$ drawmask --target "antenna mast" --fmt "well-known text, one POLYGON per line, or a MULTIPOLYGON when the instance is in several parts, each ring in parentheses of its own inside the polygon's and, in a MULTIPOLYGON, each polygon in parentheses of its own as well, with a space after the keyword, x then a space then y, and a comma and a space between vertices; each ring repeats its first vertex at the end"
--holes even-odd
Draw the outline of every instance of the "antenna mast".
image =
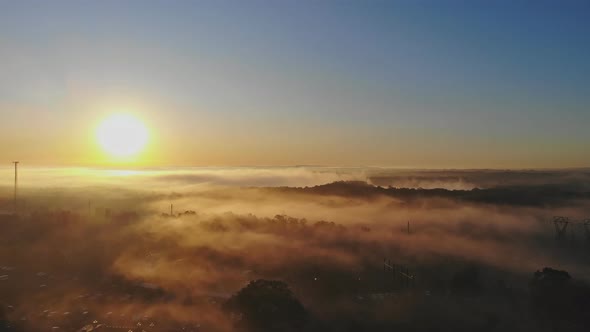
POLYGON ((18 175, 18 167, 19 161, 13 161, 14 167, 14 212, 16 215, 17 211, 17 193, 18 175))

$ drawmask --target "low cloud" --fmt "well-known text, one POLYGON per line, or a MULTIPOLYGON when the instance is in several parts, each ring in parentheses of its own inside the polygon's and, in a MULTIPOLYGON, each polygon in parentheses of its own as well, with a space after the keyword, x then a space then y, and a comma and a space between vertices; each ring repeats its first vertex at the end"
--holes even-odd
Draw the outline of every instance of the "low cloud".
POLYGON ((429 195, 411 201, 387 193, 387 189, 367 185, 359 195, 355 183, 339 183, 349 189, 331 192, 308 188, 290 188, 346 179, 365 181, 366 170, 331 171, 290 168, 272 169, 170 171, 110 176, 99 184, 87 182, 85 186, 60 186, 50 182, 36 186, 29 182, 20 199, 24 202, 19 220, 3 214, 0 256, 2 303, 9 318, 31 330, 39 326, 78 324, 77 329, 89 320, 127 322, 137 315, 147 316, 161 324, 192 324, 220 331, 232 328, 218 304, 254 278, 285 279, 311 311, 327 301, 338 308, 343 297, 382 291, 382 261, 387 259, 410 267, 424 289, 430 290, 449 279, 464 264, 474 264, 507 280, 518 280, 522 286, 534 270, 547 265, 564 269, 582 279, 590 277, 583 250, 587 249, 582 226, 572 225, 568 231, 568 248, 556 241, 551 216, 560 214, 582 219, 590 206, 587 201, 563 201, 556 206, 483 203, 429 195), (64 319, 75 314, 77 319, 64 319))

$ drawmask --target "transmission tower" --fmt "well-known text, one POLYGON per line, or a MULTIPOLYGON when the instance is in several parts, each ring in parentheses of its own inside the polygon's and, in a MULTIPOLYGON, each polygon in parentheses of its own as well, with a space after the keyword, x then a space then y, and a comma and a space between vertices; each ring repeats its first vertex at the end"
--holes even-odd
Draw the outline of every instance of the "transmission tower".
POLYGON ((569 218, 560 216, 556 216, 553 218, 553 222, 555 227, 556 235, 556 240, 565 239, 566 235, 566 231, 569 223, 570 223, 569 218))

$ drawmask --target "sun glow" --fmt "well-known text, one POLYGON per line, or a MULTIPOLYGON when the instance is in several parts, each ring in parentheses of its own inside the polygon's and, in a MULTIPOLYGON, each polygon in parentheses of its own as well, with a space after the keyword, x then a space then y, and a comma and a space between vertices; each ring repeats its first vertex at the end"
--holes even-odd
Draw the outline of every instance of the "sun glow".
POLYGON ((103 150, 111 156, 117 158, 130 158, 135 156, 141 152, 146 146, 148 139, 148 131, 145 125, 137 118, 128 114, 114 114, 102 121, 97 130, 97 140, 103 150))

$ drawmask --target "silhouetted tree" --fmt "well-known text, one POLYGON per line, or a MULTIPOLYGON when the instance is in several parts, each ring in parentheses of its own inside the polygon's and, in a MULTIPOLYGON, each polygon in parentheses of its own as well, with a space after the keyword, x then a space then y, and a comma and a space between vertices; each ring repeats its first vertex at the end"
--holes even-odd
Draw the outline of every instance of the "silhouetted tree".
POLYGON ((459 271, 452 277, 451 282, 451 289, 454 294, 463 295, 476 295, 480 294, 483 290, 483 285, 480 276, 480 269, 476 266, 469 266, 459 271))
POLYGON ((548 324, 555 330, 560 330, 567 325, 568 330, 578 331, 586 331, 590 330, 590 287, 583 283, 574 281, 566 271, 561 271, 546 267, 541 271, 536 271, 530 282, 531 307, 534 317, 542 324, 548 324))
POLYGON ((281 281, 266 280, 260 279, 251 282, 225 302, 223 308, 232 314, 241 326, 254 330, 277 331, 293 330, 300 329, 305 323, 307 318, 307 314, 304 308, 285 283, 281 281))

